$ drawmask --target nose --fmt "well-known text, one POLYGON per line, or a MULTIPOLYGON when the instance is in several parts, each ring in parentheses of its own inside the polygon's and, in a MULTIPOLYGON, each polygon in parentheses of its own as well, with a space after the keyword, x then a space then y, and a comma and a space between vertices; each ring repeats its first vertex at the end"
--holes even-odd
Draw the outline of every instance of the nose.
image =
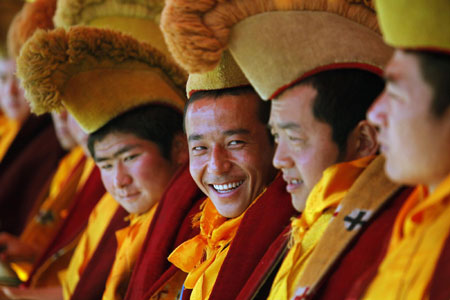
POLYGON ((132 178, 129 174, 127 170, 123 165, 121 162, 119 162, 116 167, 114 177, 114 183, 115 187, 119 188, 123 188, 132 183, 132 178))
POLYGON ((273 164, 275 168, 280 169, 289 168, 293 167, 293 162, 289 155, 289 148, 287 144, 281 139, 279 139, 275 152, 273 159, 273 164))
POLYGON ((14 78, 10 78, 8 81, 7 86, 8 84, 8 91, 11 96, 17 96, 19 93, 19 88, 17 80, 14 78))
POLYGON ((386 91, 383 91, 383 92, 374 102, 369 109, 367 113, 367 118, 369 122, 378 127, 384 127, 387 125, 387 121, 388 101, 386 91))
POLYGON ((210 157, 208 163, 208 170, 211 174, 218 175, 223 174, 229 171, 231 166, 231 162, 229 160, 227 152, 222 146, 213 146, 210 157))

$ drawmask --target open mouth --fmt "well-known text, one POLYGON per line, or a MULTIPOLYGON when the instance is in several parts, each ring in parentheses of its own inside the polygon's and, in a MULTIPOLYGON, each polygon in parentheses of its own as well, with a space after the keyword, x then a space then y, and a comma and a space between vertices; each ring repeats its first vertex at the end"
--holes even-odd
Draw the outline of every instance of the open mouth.
POLYGON ((217 192, 222 194, 224 193, 228 193, 238 188, 243 184, 244 180, 240 180, 242 181, 238 181, 225 184, 213 184, 209 185, 212 186, 217 192))

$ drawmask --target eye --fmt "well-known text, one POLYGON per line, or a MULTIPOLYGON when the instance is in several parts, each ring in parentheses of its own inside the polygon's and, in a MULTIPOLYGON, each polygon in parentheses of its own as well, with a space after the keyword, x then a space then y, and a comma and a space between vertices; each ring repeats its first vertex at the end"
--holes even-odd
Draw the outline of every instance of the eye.
POLYGON ((206 146, 193 146, 191 149, 192 154, 195 155, 200 155, 206 152, 207 148, 206 146))
POLYGON ((273 132, 271 133, 274 139, 274 142, 278 144, 279 138, 279 134, 275 132, 273 132))
POLYGON ((134 160, 136 158, 140 156, 142 154, 140 153, 138 154, 133 154, 125 157, 124 160, 125 162, 134 160))
POLYGON ((246 143, 245 141, 239 140, 233 140, 228 143, 229 147, 233 149, 237 149, 243 147, 246 143))
POLYGON ((112 164, 101 164, 100 163, 99 168, 103 170, 108 170, 112 169, 112 164))
POLYGON ((291 143, 295 145, 301 145, 305 144, 306 140, 305 139, 293 136, 290 136, 289 134, 288 138, 291 143))

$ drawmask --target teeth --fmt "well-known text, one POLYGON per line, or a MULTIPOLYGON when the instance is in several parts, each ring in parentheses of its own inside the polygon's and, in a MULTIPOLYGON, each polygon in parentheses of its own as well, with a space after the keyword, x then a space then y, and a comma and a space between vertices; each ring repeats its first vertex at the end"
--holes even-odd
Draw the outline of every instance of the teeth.
POLYGON ((299 184, 303 182, 302 180, 297 179, 294 179, 290 180, 290 183, 293 184, 299 184))
POLYGON ((215 189, 219 192, 227 192, 231 190, 235 189, 241 185, 244 181, 242 180, 238 182, 236 182, 225 184, 219 185, 213 184, 214 189, 215 189))

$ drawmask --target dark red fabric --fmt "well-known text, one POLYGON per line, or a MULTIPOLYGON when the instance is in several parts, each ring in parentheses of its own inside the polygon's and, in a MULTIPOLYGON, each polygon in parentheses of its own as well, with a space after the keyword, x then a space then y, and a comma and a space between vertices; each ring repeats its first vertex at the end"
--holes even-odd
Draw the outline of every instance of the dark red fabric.
POLYGON ((199 207, 205 198, 193 180, 190 174, 188 165, 184 165, 174 177, 160 202, 150 227, 145 241, 131 278, 125 300, 144 299, 146 300, 178 270, 168 262, 167 258, 172 251, 180 244, 186 240, 198 234, 198 229, 192 229, 192 217, 199 211, 199 207))
POLYGON ((30 275, 28 280, 25 285, 29 286, 33 280, 33 277, 42 265, 53 256, 58 254, 58 252, 66 247, 77 238, 80 233, 84 230, 87 225, 90 213, 104 194, 106 192, 102 182, 99 169, 95 166, 84 185, 76 195, 68 214, 61 227, 47 248, 37 260, 30 275))
POLYGON ((413 189, 411 188, 405 188, 396 193, 372 219, 372 220, 366 228, 360 235, 348 248, 349 249, 341 259, 337 263, 331 272, 330 276, 322 283, 314 299, 345 299, 352 288, 356 281, 360 279, 362 274, 369 271, 374 265, 378 266, 387 250, 391 236, 392 229, 397 215, 401 208, 413 189))
POLYGON ((64 156, 65 152, 61 147, 57 139, 50 116, 46 115, 38 117, 31 115, 25 122, 4 157, 0 165, 0 231, 5 231, 17 236, 21 233, 38 196, 44 187, 48 188, 48 182, 58 166, 59 160, 64 156))
POLYGON ((434 273, 433 278, 430 284, 430 300, 446 300, 450 299, 450 235, 446 239, 445 245, 437 264, 436 269, 434 273))
POLYGON ((262 295, 266 296, 269 293, 274 276, 287 250, 286 248, 289 237, 289 233, 291 228, 290 223, 268 249, 250 277, 236 299, 252 299, 253 295, 258 295, 257 299, 263 299, 262 295), (272 278, 272 281, 269 281, 268 278, 272 278))
POLYGON ((290 222, 290 218, 296 214, 291 202, 291 196, 286 191, 286 185, 281 176, 278 176, 261 197, 253 206, 248 209, 231 244, 227 255, 220 270, 209 299, 214 300, 224 299, 223 300, 235 299, 270 246, 285 229, 290 222))
POLYGON ((102 299, 102 296, 105 289, 106 282, 115 259, 117 244, 115 233, 118 230, 128 225, 128 223, 124 220, 128 213, 121 207, 119 207, 116 212, 101 239, 95 251, 82 274, 73 294, 70 300, 97 300, 102 299))

